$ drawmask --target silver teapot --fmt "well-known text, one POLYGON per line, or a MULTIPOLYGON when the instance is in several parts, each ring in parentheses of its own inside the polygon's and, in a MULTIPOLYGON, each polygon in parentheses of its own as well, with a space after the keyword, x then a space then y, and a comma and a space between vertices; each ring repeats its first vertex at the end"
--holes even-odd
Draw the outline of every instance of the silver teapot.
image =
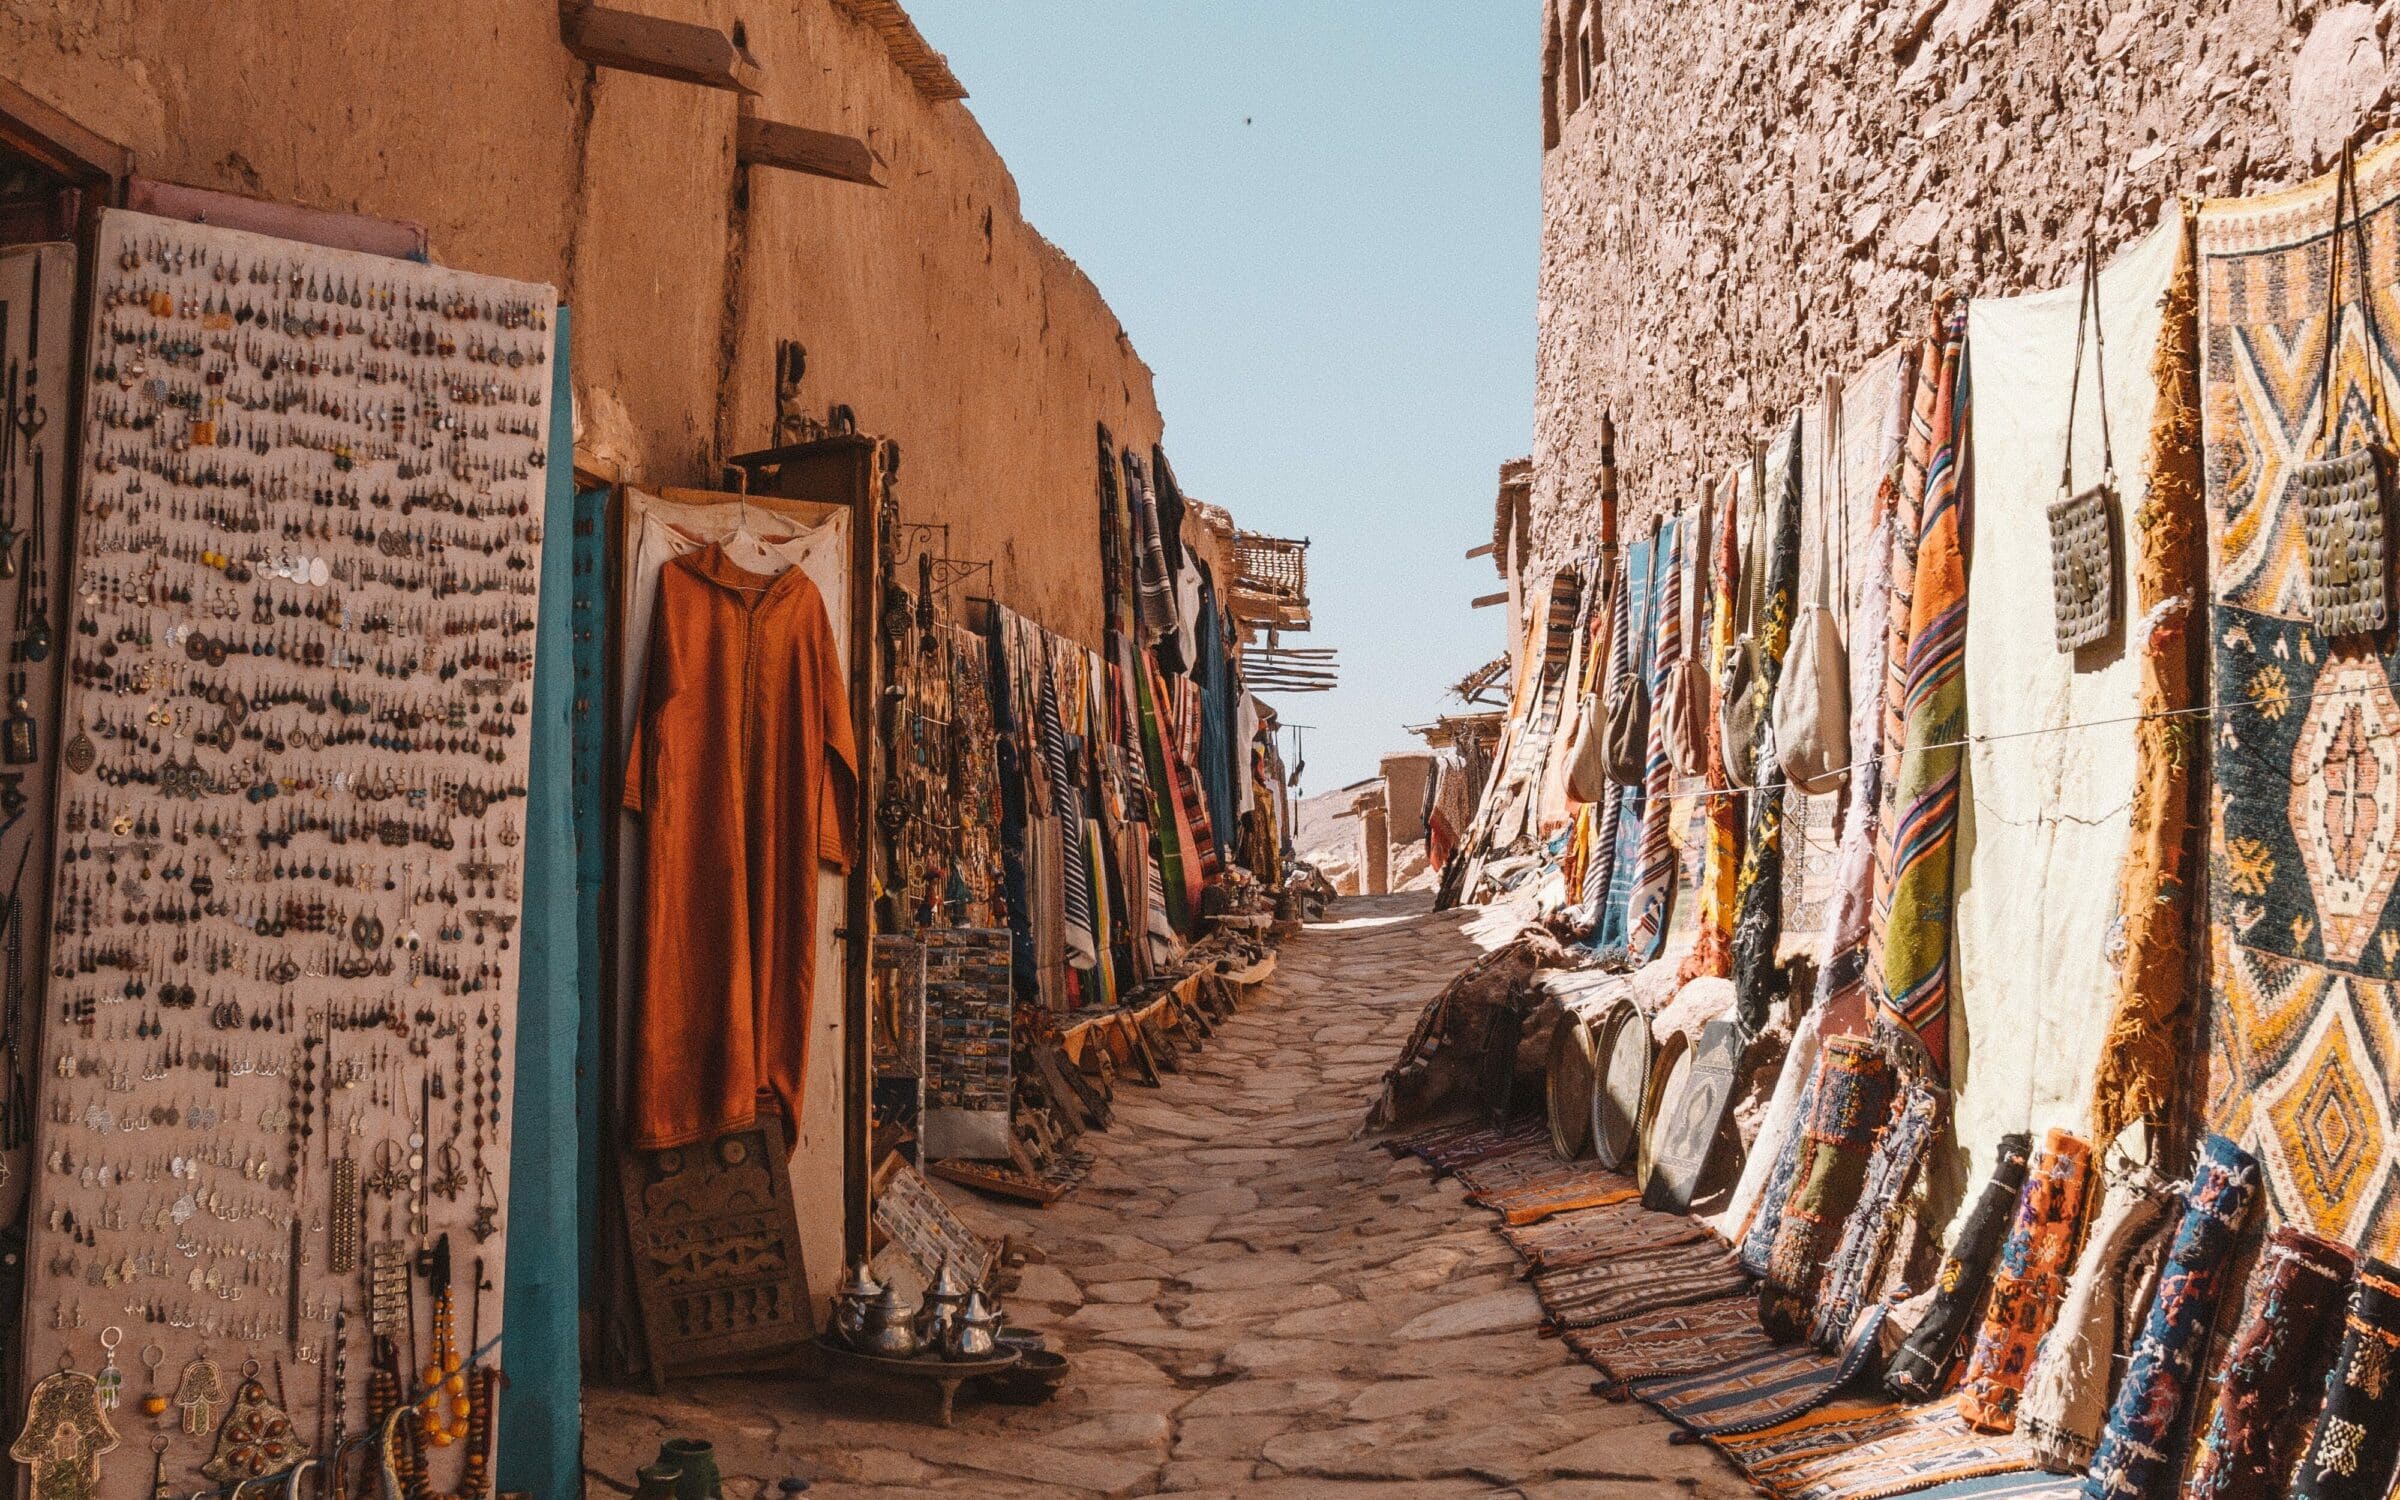
POLYGON ((844 1281, 835 1289, 832 1311, 833 1330, 839 1342, 852 1347, 862 1347, 871 1308, 884 1289, 871 1275, 864 1258, 852 1261, 844 1281))
POLYGON ((951 1259, 945 1256, 935 1279, 924 1295, 914 1323, 915 1336, 920 1349, 938 1350, 946 1347, 949 1330, 975 1289, 956 1270, 951 1259))
POLYGON ((987 1303, 979 1289, 971 1293, 951 1323, 941 1346, 941 1354, 946 1359, 956 1361, 982 1360, 992 1357, 998 1350, 998 1333, 1002 1320, 1001 1312, 995 1304, 987 1303))
POLYGON ((910 1321, 910 1310, 903 1304, 897 1285, 887 1284, 868 1310, 858 1347, 868 1353, 891 1358, 906 1358, 916 1353, 919 1347, 910 1321))

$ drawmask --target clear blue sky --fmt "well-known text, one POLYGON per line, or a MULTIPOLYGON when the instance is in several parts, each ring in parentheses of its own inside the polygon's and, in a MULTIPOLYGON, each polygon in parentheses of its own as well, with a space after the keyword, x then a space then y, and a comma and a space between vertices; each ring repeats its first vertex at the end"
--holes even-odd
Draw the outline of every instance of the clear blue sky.
POLYGON ((1498 464, 1529 451, 1539 222, 1539 5, 1525 0, 907 0, 910 13, 971 92, 967 103, 1015 172, 1028 218, 1091 274, 1156 375, 1168 453, 1187 492, 1228 507, 1247 528, 1308 538, 1316 630, 1288 642, 1340 649, 1340 691, 1275 699, 1288 721, 1309 725, 1306 789, 1319 792, 1372 773, 1378 755, 1419 745, 1402 727, 1456 707, 1447 686, 1502 650, 1499 610, 1470 611, 1469 600, 1500 587, 1489 560, 1461 556, 1488 539, 1498 464))

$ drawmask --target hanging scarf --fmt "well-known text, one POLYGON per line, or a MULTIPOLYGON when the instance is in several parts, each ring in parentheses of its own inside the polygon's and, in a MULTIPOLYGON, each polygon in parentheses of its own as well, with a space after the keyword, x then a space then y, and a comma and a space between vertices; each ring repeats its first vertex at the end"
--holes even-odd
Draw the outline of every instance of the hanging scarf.
POLYGON ((2310 1446, 2295 1475, 2290 1493, 2293 1500, 2386 1500, 2396 1458, 2400 1458, 2400 1268, 2370 1257, 2361 1263, 2344 1321, 2344 1337, 2325 1388, 2324 1403, 2310 1446))
POLYGON ((1916 548, 1907 657, 1906 728, 1898 771, 1890 910, 1884 936, 1882 1008, 1879 1017, 1885 1028, 1912 1045, 1933 1077, 1948 1080, 1950 969, 1954 855, 1965 717, 1964 658, 1966 591, 1964 511, 1959 483, 1959 435, 1964 431, 1969 399, 1960 375, 1964 313, 1955 318, 1942 348, 1939 379, 1941 394, 1916 548))
POLYGON ((1666 746, 1664 705, 1669 674, 1682 655, 1681 625, 1680 549, 1684 527, 1672 520, 1660 531, 1653 555, 1653 643, 1648 671, 1650 712, 1647 728, 1643 801, 1651 811, 1642 828, 1629 907, 1628 950, 1637 963, 1655 959, 1663 946, 1676 892, 1677 854, 1671 836, 1670 794, 1672 774, 1666 746))
POLYGON ((2281 1500, 2303 1430, 2317 1418, 2345 1329, 2344 1311, 2356 1257, 2347 1249, 2285 1225, 2270 1236, 2251 1279, 2242 1319, 2233 1337, 2216 1410, 2183 1492, 2185 1500, 2281 1500))
POLYGON ((1730 977, 1732 970, 1731 940, 1740 857, 1739 800, 1731 794, 1720 720, 1721 667, 1732 646, 1739 567, 1739 481, 1722 481, 1723 516, 1713 535, 1718 542, 1714 557, 1702 560, 1710 567, 1710 611, 1703 662, 1707 665, 1706 810, 1702 869, 1696 892, 1698 907, 1694 946, 1679 969, 1679 978, 1685 982, 1698 977, 1730 977))
POLYGON ((1827 1042, 1815 1108, 1802 1136, 1799 1168, 1779 1222, 1760 1295, 1760 1323, 1771 1338, 1791 1343, 1808 1335, 1828 1252, 1860 1198, 1873 1142, 1891 1114, 1894 1075, 1888 1062, 1868 1038, 1842 1037, 1827 1042))
POLYGON ((2142 1500, 2173 1465, 2172 1438, 2185 1400, 2199 1382, 2202 1353, 2242 1227, 2259 1195, 2260 1178, 2257 1160, 2223 1136, 2210 1136, 2201 1146, 2186 1197, 2186 1210, 2159 1280, 2143 1333, 2137 1340, 2082 1490, 2088 1500, 2142 1500))
MULTIPOLYGON (((1602 794, 1581 896, 1595 926, 1595 942, 1609 906, 1615 861, 1623 817, 1622 788, 1611 785, 1602 794)), ((1604 692, 1631 671, 1631 560, 1618 567, 1613 580, 1609 610, 1608 665, 1603 680, 1604 692)))
POLYGON ((2111 1184, 2068 1284, 2065 1299, 2049 1333, 2044 1338, 2017 1409, 2018 1432, 2027 1438, 2043 1468, 2059 1474, 2080 1474, 2087 1470, 2108 1409, 2113 1360, 2118 1350, 2132 1342, 2125 1324, 2132 1291, 2164 1248, 2161 1237, 2178 1202, 2173 1188, 2145 1167, 2130 1172, 2111 1184))
POLYGON ((1089 971, 1097 964, 1098 948, 1093 896, 1092 866, 1081 834, 1085 823, 1081 795, 1070 773, 1068 741, 1063 723, 1055 673, 1045 664, 1041 681, 1039 714, 1042 749, 1053 799, 1052 812, 1064 831, 1062 869, 1066 942, 1070 967, 1089 971))
POLYGON ((1969 1425, 1985 1432, 2014 1431, 2018 1403, 2040 1342, 2064 1298, 2066 1277, 2081 1219, 2089 1172, 2089 1145, 2066 1132, 2053 1129, 2030 1166, 2013 1223, 1995 1269, 1989 1306, 1962 1384, 1961 1414, 1969 1425))
MULTIPOLYGON (((1948 397, 1943 385, 1946 350, 1937 319, 1934 341, 1920 347, 1910 383, 1912 395, 1898 483, 1894 491, 1888 551, 1888 589, 1878 749, 1884 757, 1897 755, 1905 745, 1907 728, 1907 663, 1915 589, 1917 549, 1928 473, 1934 461, 1936 430, 1948 397)), ((1874 891, 1868 946, 1874 968, 1869 977, 1878 994, 1883 980, 1880 963, 1885 950, 1897 861, 1894 836, 1898 804, 1898 777, 1881 773, 1875 847, 1874 891)))
POLYGON ((1732 946, 1737 1015, 1745 1035, 1756 1037, 1766 1029, 1770 1005, 1781 995, 1786 979, 1777 962, 1782 910, 1782 847, 1785 797, 1773 727, 1772 704, 1793 622, 1799 559, 1803 431, 1800 415, 1794 415, 1779 492, 1760 523, 1771 526, 1767 576, 1757 623, 1758 667, 1754 689, 1757 721, 1756 754, 1748 781, 1760 790, 1750 798, 1750 822, 1736 889, 1736 915, 1732 946))
POLYGON ((1961 1341, 1987 1287, 1999 1245, 2010 1224, 2027 1171, 2030 1136, 2012 1133, 1998 1141, 1992 1175, 1958 1230, 1934 1280, 1935 1297, 1928 1311, 1890 1362, 1885 1385, 1894 1396, 1906 1402, 1925 1402, 1943 1393, 1961 1341))
POLYGON ((1772 1164, 1750 1213, 1738 1253, 1742 1267, 1754 1277, 1765 1277, 1786 1202, 1799 1167, 1802 1141, 1813 1110, 1826 1064, 1816 1026, 1822 1015, 1813 1012, 1800 1020, 1787 1069, 1808 1068, 1807 1077, 1787 1118, 1774 1106, 1783 1103, 1780 1088, 1753 1152, 1761 1158, 1772 1152, 1772 1164))

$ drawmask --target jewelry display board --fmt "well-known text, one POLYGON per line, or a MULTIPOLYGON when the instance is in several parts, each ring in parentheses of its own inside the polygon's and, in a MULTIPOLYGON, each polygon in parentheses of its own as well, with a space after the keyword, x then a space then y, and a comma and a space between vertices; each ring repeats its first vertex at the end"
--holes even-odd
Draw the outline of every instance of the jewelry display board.
POLYGON ((182 1491, 276 1469, 363 1429, 433 1374, 461 1376, 405 1428, 424 1437, 426 1484, 473 1494, 489 1484, 495 1371, 477 1352, 499 1338, 523 836, 555 297, 548 288, 110 210, 95 243, 52 925, 33 1220, 45 1249, 28 1269, 26 1369, 93 1371, 125 1441, 92 1493, 146 1497, 156 1480, 182 1491))
POLYGON ((1010 1159, 1015 1143, 1010 1119, 1013 1083, 1013 992, 1010 933, 1005 929, 930 928, 918 933, 924 952, 926 1031, 926 1105, 922 1141, 926 1161, 955 1157, 1010 1159))
POLYGON ((0 1070, 0 1223, 15 1223, 27 1189, 40 1060, 34 1045, 42 1022, 36 1008, 48 942, 52 778, 60 737, 56 732, 65 622, 63 578, 70 516, 70 463, 76 252, 71 244, 43 244, 0 251, 0 399, 8 409, 0 434, 0 628, 0 672, 6 679, 0 698, 0 1070))

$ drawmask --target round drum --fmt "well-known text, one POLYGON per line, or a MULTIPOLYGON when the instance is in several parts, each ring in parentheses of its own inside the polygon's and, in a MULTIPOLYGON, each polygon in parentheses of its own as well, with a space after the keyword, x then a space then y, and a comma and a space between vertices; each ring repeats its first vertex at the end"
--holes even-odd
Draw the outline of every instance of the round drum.
POLYGON ((1656 1161, 1655 1140, 1669 1114, 1670 1102, 1681 1096, 1693 1057, 1687 1036, 1677 1030, 1658 1045, 1652 1067, 1652 1078, 1639 1124, 1639 1143, 1635 1174, 1637 1184, 1646 1190, 1656 1161))
POLYGON ((1593 1101, 1597 1083, 1597 1057, 1592 1035, 1582 1016, 1566 1009, 1557 1016, 1546 1071, 1547 1117, 1554 1150, 1561 1160, 1574 1160, 1588 1153, 1592 1142, 1593 1101))
POLYGON ((1654 1048, 1648 1021, 1629 1000, 1619 999, 1589 1024, 1593 1034, 1598 1085, 1593 1094, 1591 1132, 1595 1157, 1604 1168, 1622 1171, 1631 1165, 1638 1148, 1644 1107, 1649 1093, 1654 1048))

